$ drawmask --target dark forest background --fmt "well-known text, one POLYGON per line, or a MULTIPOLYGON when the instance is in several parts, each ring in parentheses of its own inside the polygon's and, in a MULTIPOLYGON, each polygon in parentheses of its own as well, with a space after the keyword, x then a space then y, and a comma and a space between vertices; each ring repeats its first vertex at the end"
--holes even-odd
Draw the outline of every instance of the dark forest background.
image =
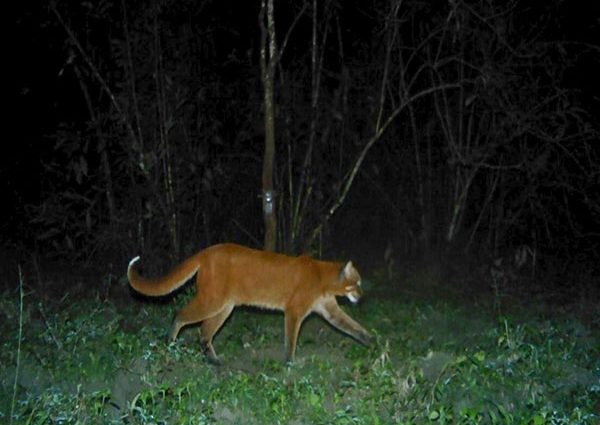
MULTIPOLYGON (((275 70, 275 178, 278 250, 290 253, 309 252, 331 258, 351 258, 364 267, 401 267, 407 261, 431 260, 475 268, 526 248, 538 280, 549 276, 563 287, 597 278, 600 243, 600 76, 599 19, 592 2, 339 0, 311 1, 276 0, 274 13, 278 58, 275 70)), ((227 240, 261 248, 264 231, 261 190, 265 126, 260 61, 262 28, 261 1, 158 1, 95 0, 83 2, 20 2, 11 30, 8 125, 13 136, 4 138, 1 173, 3 201, 1 228, 7 260, 65 262, 87 267, 113 264, 117 275, 132 255, 142 254, 151 270, 162 271, 181 258, 211 244, 227 240)))

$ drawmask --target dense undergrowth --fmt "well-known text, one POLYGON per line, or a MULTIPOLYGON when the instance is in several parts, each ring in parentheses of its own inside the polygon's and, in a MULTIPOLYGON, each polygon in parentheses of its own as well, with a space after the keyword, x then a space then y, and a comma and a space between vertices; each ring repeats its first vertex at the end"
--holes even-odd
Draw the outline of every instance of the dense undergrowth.
POLYGON ((175 344, 165 344, 165 334, 175 309, 185 303, 193 288, 171 300, 160 302, 136 299, 127 291, 125 281, 107 297, 93 294, 79 295, 72 292, 50 299, 40 297, 36 290, 24 294, 22 306, 18 290, 3 294, 0 308, 2 341, 0 356, 0 422, 18 424, 85 424, 89 423, 170 424, 477 424, 595 424, 600 422, 600 333, 597 320, 586 320, 568 310, 538 304, 532 299, 514 306, 505 299, 501 310, 494 299, 482 297, 459 301, 419 293, 418 287, 432 289, 416 281, 396 291, 390 288, 401 283, 367 280, 366 297, 358 308, 343 307, 375 335, 375 344, 368 349, 332 329, 318 317, 307 318, 300 335, 296 363, 290 366, 283 363, 283 315, 249 309, 237 309, 214 341, 224 364, 221 368, 208 365, 200 352, 197 331, 187 328, 175 344))

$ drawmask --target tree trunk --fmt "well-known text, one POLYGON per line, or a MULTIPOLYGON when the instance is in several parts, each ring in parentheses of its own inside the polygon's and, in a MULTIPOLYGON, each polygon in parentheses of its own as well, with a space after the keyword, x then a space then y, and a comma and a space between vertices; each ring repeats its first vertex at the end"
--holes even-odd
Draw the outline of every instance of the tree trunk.
POLYGON ((273 4, 273 0, 262 0, 260 16, 261 36, 261 70, 264 94, 265 145, 263 161, 262 182, 262 201, 265 227, 264 242, 264 250, 274 251, 276 246, 277 226, 274 197, 273 175, 275 144, 275 121, 274 86, 274 76, 276 57, 276 49, 273 4), (267 24, 265 29, 265 11, 267 24))

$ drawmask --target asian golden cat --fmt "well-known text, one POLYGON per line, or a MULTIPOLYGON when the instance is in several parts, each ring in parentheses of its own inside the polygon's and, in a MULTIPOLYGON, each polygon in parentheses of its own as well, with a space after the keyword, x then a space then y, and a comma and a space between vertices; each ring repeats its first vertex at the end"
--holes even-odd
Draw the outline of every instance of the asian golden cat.
POLYGON ((170 340, 175 340, 181 328, 189 324, 200 322, 203 348, 210 363, 221 364, 212 344, 213 337, 236 306, 247 305, 284 311, 286 356, 287 362, 293 362, 297 339, 301 323, 312 312, 318 313, 335 327, 353 337, 364 345, 370 345, 371 336, 363 327, 347 315, 337 304, 336 296, 345 296, 353 303, 357 303, 362 294, 360 275, 350 261, 345 264, 315 260, 307 256, 293 257, 271 252, 256 250, 233 244, 218 244, 210 247, 190 257, 178 265, 164 277, 153 279, 146 279, 140 276, 135 265, 139 257, 130 260, 128 271, 129 284, 138 292, 148 296, 164 296, 179 288, 196 273, 196 294, 189 304, 177 313, 169 335, 170 340))

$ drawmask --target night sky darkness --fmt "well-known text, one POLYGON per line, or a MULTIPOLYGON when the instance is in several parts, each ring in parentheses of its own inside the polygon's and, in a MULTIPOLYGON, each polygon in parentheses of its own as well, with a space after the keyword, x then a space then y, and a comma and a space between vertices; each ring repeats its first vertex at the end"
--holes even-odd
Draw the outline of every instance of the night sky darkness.
MULTIPOLYGON (((375 131, 387 46, 391 46, 383 118, 390 116, 402 99, 443 83, 457 86, 421 97, 400 113, 367 153, 340 209, 326 221, 318 239, 327 256, 351 256, 372 266, 383 266, 386 247, 397 259, 459 254, 482 261, 525 244, 538 252, 542 266, 558 259, 594 271, 600 246, 600 15, 595 1, 528 2, 468 2, 402 2, 397 14, 389 13, 394 1, 319 1, 317 34, 320 46, 319 96, 313 108, 311 59, 312 1, 307 4, 290 35, 276 75, 276 183, 278 194, 280 249, 295 253, 316 248, 304 244, 339 196, 352 166, 375 131), (450 238, 455 187, 463 187, 469 182, 460 220, 450 238), (294 222, 290 188, 309 190, 300 223, 294 222), (411 87, 405 86, 423 68, 430 70, 416 76, 411 87), (314 145, 308 160, 306 154, 312 136, 314 145)), ((125 258, 141 249, 144 256, 173 251, 178 258, 217 241, 233 241, 256 246, 262 241, 260 178, 264 130, 259 58, 260 40, 259 1, 128 1, 124 21, 123 1, 86 2, 57 2, 56 11, 45 1, 16 2, 7 34, 5 133, 0 160, 1 224, 5 252, 16 253, 37 249, 42 257, 101 263, 105 258, 125 258), (87 59, 96 67, 122 110, 118 112, 87 59), (145 153, 147 175, 139 167, 139 153, 145 153), (134 142, 124 123, 131 123, 139 139, 134 142), (177 216, 176 243, 168 227, 177 216), (172 198, 167 197, 167 172, 171 172, 172 198), (83 48, 79 51, 65 24, 83 48)), ((276 33, 280 46, 302 7, 302 2, 276 0, 276 33)))

